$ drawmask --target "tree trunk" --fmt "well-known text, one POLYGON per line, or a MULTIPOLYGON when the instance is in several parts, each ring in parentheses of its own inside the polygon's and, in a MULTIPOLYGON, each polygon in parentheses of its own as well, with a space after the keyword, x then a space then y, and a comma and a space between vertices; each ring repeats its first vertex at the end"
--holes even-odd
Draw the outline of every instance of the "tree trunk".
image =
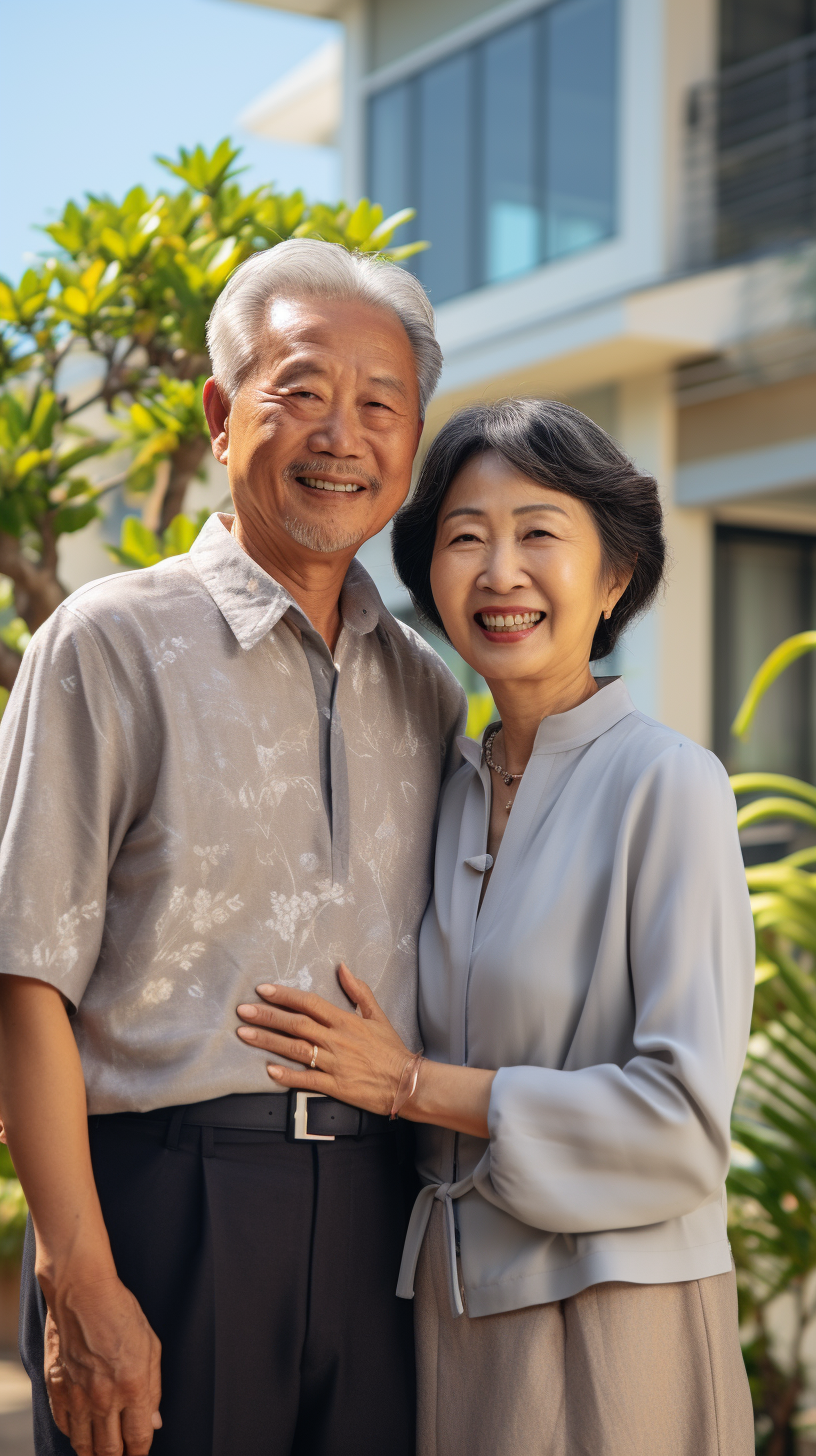
POLYGON ((0 639, 0 686, 10 692, 16 679, 22 660, 20 655, 0 639))
POLYGON ((777 1400, 770 1405, 769 1413, 773 1422, 773 1429, 766 1448, 766 1456, 791 1456, 795 1449, 795 1437, 790 1423, 795 1413, 801 1387, 801 1379, 798 1372, 791 1379, 786 1388, 780 1392, 777 1400))
MULTIPOLYGON (((48 619, 67 594, 57 575, 57 549, 50 519, 45 517, 38 525, 42 544, 40 559, 34 562, 24 554, 21 541, 8 533, 0 532, 0 574, 10 577, 14 590, 15 609, 32 634, 48 619)), ((14 683, 21 663, 21 656, 0 639, 0 685, 10 690, 14 683)))
POLYGON ((174 518, 183 510, 186 491, 206 455, 209 445, 209 441, 200 435, 187 440, 182 440, 170 459, 171 465, 169 480, 162 505, 159 526, 160 531, 165 530, 174 518))

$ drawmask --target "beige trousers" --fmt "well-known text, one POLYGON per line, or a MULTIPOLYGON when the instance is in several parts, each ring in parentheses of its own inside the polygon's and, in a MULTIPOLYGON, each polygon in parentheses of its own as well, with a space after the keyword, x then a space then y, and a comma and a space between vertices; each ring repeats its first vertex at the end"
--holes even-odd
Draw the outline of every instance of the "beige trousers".
POLYGON ((751 1401, 738 1338, 736 1284, 733 1272, 696 1281, 656 1285, 601 1283, 565 1300, 486 1317, 454 1319, 450 1313, 442 1207, 435 1203, 417 1271, 415 1305, 418 1388, 418 1456, 754 1456, 754 1432, 751 1401))

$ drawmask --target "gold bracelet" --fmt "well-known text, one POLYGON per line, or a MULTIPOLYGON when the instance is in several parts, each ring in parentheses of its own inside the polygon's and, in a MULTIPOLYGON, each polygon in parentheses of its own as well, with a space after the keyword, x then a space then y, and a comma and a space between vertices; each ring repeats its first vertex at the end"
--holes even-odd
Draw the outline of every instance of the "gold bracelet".
POLYGON ((390 1115, 390 1120, 395 1120, 403 1108, 414 1094, 417 1084, 420 1066, 424 1058, 423 1053, 416 1053, 407 1060, 404 1066, 394 1100, 390 1115))

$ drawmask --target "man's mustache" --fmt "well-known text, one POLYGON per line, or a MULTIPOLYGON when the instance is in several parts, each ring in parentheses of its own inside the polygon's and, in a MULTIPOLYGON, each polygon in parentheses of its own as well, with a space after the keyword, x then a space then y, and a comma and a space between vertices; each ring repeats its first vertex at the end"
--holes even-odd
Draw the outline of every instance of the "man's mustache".
POLYGON ((325 474, 363 484, 373 493, 378 493, 382 488, 382 482, 378 477, 371 475, 355 466, 339 461, 329 464, 325 461, 313 459, 309 461, 294 462, 283 469, 282 474, 284 479, 294 481, 300 476, 314 476, 325 474))

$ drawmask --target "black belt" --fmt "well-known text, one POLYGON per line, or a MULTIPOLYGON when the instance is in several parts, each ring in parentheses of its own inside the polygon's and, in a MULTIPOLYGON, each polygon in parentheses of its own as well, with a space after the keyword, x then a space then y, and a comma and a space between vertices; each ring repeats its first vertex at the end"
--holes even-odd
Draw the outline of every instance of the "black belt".
POLYGON ((390 1126, 390 1118, 362 1110, 321 1094, 292 1089, 288 1094, 235 1094, 183 1106, 158 1109, 145 1115, 152 1118, 164 1117, 177 1124, 245 1131, 285 1132, 288 1142, 332 1140, 336 1137, 360 1137, 385 1132, 390 1126))

